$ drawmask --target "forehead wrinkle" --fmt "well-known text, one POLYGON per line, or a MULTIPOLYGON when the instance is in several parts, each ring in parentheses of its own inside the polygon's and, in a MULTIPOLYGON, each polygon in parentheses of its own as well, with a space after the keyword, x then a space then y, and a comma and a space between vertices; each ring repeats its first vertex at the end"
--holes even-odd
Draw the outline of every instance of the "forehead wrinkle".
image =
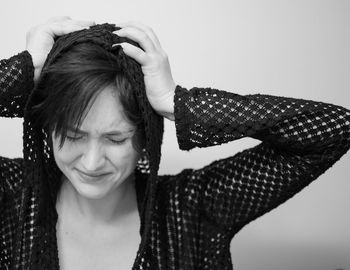
MULTIPOLYGON (((102 135, 119 135, 132 132, 135 131, 135 126, 129 121, 123 117, 116 119, 108 125, 105 126, 107 127, 92 127, 93 129, 93 134, 102 135)), ((68 127, 68 130, 75 132, 76 131, 79 133, 87 134, 91 133, 83 129, 83 125, 80 127, 68 127)))
POLYGON ((87 134, 87 129, 94 134, 99 135, 109 133, 116 131, 115 133, 122 133, 129 132, 136 127, 127 117, 124 109, 119 99, 116 91, 110 86, 102 90, 91 105, 84 119, 79 127, 81 132, 87 134))
MULTIPOLYGON (((121 135, 131 133, 135 131, 133 128, 131 128, 129 129, 122 130, 114 129, 108 130, 100 132, 99 130, 95 129, 94 134, 103 135, 103 136, 108 135, 121 135)), ((68 128, 68 132, 69 131, 76 133, 75 132, 82 134, 88 134, 90 133, 86 131, 78 128, 68 128)))

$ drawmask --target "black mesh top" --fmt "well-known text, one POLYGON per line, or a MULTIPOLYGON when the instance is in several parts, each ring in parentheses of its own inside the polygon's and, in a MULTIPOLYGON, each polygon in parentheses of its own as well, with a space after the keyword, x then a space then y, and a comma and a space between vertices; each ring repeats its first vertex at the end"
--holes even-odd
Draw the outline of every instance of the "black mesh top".
MULTIPOLYGON (((155 198, 154 210, 150 219, 151 232, 144 248, 136 253, 133 269, 233 269, 230 252, 230 243, 233 237, 243 226, 273 209, 295 195, 329 168, 346 153, 350 145, 350 111, 342 107, 322 102, 257 94, 244 96, 208 88, 194 88, 190 90, 177 86, 175 96, 175 122, 178 141, 180 149, 187 150, 197 147, 205 147, 220 144, 248 136, 262 141, 259 145, 236 154, 231 157, 214 162, 201 169, 195 170, 187 169, 176 175, 168 175, 158 176, 155 198)), ((33 190, 29 192, 23 180, 26 173, 25 160, 21 158, 12 159, 0 157, 0 269, 59 269, 55 226, 58 216, 49 212, 44 220, 45 224, 36 222, 37 209, 47 207, 40 204, 33 190)), ((25 51, 0 63, 0 117, 23 117, 23 107, 33 87, 33 68, 30 55, 25 51)), ((136 183, 136 189, 140 191, 144 186, 145 173, 139 173, 136 183)), ((24 141, 24 145, 28 146, 29 141, 24 141)), ((138 197, 138 203, 143 202, 138 197)))

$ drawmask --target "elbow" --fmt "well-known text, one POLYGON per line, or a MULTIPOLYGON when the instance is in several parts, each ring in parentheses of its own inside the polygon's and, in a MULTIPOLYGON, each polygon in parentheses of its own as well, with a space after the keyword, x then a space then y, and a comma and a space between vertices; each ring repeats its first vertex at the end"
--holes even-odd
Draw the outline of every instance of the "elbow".
POLYGON ((350 110, 345 109, 347 110, 344 111, 344 115, 342 115, 343 119, 343 128, 342 130, 344 134, 344 138, 350 145, 350 110))
POLYGON ((350 111, 344 108, 341 108, 340 111, 338 118, 338 121, 335 122, 335 126, 336 132, 339 137, 337 148, 344 154, 349 150, 350 146, 350 111))

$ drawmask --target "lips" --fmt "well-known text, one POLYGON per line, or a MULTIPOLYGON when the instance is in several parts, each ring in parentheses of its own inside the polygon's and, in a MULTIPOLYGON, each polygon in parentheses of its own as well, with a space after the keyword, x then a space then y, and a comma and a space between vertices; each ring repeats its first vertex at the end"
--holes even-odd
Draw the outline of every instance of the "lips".
POLYGON ((91 181, 95 181, 102 180, 102 178, 110 174, 111 173, 102 172, 94 173, 90 173, 89 171, 89 173, 82 171, 78 169, 76 169, 80 175, 83 179, 91 181))

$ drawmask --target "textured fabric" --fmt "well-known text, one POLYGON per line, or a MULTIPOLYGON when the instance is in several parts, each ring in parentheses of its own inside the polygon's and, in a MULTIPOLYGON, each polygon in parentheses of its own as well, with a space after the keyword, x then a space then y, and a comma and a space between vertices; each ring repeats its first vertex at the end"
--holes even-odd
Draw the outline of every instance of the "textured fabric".
POLYGON ((1 99, 0 108, 0 117, 23 117, 24 110, 24 106, 30 92, 34 84, 32 80, 28 80, 28 78, 31 78, 31 74, 34 72, 33 65, 26 65, 23 63, 31 61, 30 54, 26 51, 22 53, 9 59, 0 61, 0 95, 1 99))
MULTIPOLYGON (((186 169, 176 175, 163 175, 157 177, 154 193, 154 207, 150 213, 150 234, 145 240, 146 246, 136 254, 133 269, 232 269, 230 250, 230 243, 235 234, 248 223, 273 209, 300 191, 336 162, 350 148, 350 111, 344 108, 326 103, 257 94, 244 96, 218 90, 194 88, 189 91, 177 85, 175 96, 175 123, 179 147, 184 150, 220 144, 248 136, 261 140, 259 145, 236 154, 228 158, 216 161, 201 169, 196 170, 186 169)), ((55 225, 57 221, 57 215, 51 205, 43 205, 40 196, 45 197, 50 192, 43 190, 38 195, 35 189, 29 189, 30 184, 22 182, 28 172, 24 165, 32 155, 24 155, 24 159, 0 158, 0 269, 59 269, 55 225), (45 209, 46 216, 36 223, 40 208, 45 209), (41 241, 41 248, 35 251, 36 241, 41 241)), ((6 76, 6 80, 12 82, 11 86, 1 84, 0 107, 7 117, 18 116, 23 108, 15 106, 11 103, 12 95, 25 98, 26 94, 19 93, 18 85, 29 85, 20 89, 26 93, 31 90, 33 77, 31 63, 25 56, 26 52, 15 57, 1 62, 0 82, 6 76), (20 79, 7 74, 24 74, 20 79)), ((138 197, 143 194, 149 174, 139 171, 136 180, 138 203, 143 203, 138 197)), ((24 147, 28 147, 28 138, 24 136, 24 147)), ((25 104, 24 99, 17 104, 25 104)), ((46 155, 45 148, 41 158, 46 155)))
MULTIPOLYGON (((142 162, 138 162, 136 174, 147 173, 145 190, 141 191, 139 198, 139 211, 141 222, 140 232, 142 239, 140 246, 140 254, 146 247, 146 239, 149 238, 153 205, 154 204, 156 183, 160 160, 163 134, 163 118, 154 111, 147 99, 141 66, 133 59, 125 55, 120 46, 113 46, 113 44, 125 42, 138 46, 138 44, 127 38, 119 37, 111 32, 120 29, 113 24, 107 24, 96 25, 91 28, 67 34, 57 38, 44 64, 40 78, 36 88, 31 94, 25 106, 24 119, 24 158, 26 162, 25 166, 28 173, 24 173, 27 180, 28 188, 37 196, 38 204, 43 205, 50 204, 51 208, 39 208, 34 224, 42 225, 38 231, 38 235, 42 234, 39 230, 46 231, 52 226, 52 220, 46 220, 53 211, 56 217, 55 204, 58 190, 61 184, 61 173, 54 161, 52 149, 50 149, 48 139, 48 130, 43 129, 41 125, 36 123, 37 116, 32 108, 46 98, 47 94, 46 81, 46 73, 51 64, 55 62, 61 55, 74 46, 81 43, 93 43, 112 53, 117 57, 119 66, 115 68, 124 75, 131 85, 137 100, 137 104, 142 113, 146 139, 146 144, 142 162)), ((57 248, 42 242, 39 237, 33 249, 32 261, 39 261, 40 254, 50 247, 57 248)), ((40 262, 45 265, 50 263, 40 262)))

